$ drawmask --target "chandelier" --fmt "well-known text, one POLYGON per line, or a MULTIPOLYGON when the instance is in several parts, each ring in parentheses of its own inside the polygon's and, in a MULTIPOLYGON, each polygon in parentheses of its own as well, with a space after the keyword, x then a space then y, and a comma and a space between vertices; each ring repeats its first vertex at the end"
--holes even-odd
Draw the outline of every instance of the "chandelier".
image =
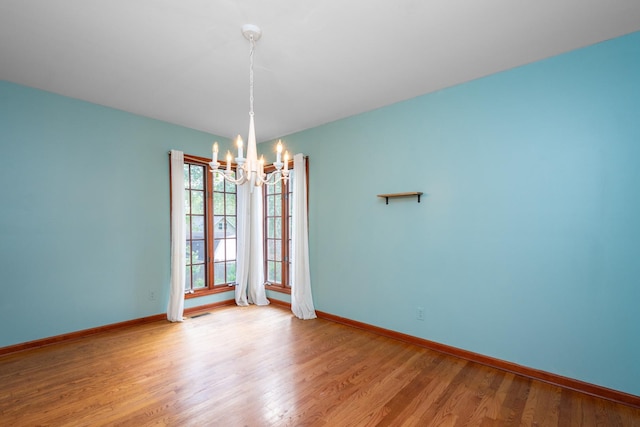
POLYGON ((284 152, 284 162, 282 161, 283 153, 283 146, 280 139, 277 144, 277 159, 273 164, 275 171, 267 175, 264 171, 264 157, 257 159, 257 149, 254 120, 254 93, 253 56, 256 42, 261 36, 260 28, 250 23, 242 26, 242 32, 245 38, 249 40, 250 45, 249 58, 249 129, 247 145, 247 158, 243 157, 243 141, 239 134, 236 139, 237 153, 235 160, 237 165, 235 179, 231 168, 232 156, 228 150, 226 157, 226 171, 219 170, 218 153, 218 142, 214 143, 212 149, 212 160, 209 164, 215 178, 220 178, 237 185, 242 185, 249 182, 251 186, 274 185, 280 181, 286 183, 289 175, 288 164, 289 156, 288 152, 284 152))

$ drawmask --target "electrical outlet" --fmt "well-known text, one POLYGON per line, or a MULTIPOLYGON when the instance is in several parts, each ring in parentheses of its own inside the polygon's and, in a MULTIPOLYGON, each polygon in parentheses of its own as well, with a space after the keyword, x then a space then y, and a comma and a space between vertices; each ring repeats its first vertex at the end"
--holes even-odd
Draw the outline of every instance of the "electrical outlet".
POLYGON ((422 307, 418 307, 416 313, 417 313, 416 316, 417 320, 423 321, 424 319, 424 308, 422 307))
POLYGON ((149 290, 148 297, 149 301, 155 301, 156 299, 156 292, 152 290, 150 292, 149 290))

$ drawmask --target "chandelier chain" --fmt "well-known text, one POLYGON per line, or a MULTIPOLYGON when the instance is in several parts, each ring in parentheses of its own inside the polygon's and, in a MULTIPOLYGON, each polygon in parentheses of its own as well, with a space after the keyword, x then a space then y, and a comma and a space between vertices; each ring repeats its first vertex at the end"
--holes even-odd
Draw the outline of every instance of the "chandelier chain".
POLYGON ((253 62, 253 58, 255 46, 255 40, 252 34, 250 37, 250 50, 249 54, 250 62, 249 76, 250 86, 250 92, 249 96, 250 106, 250 113, 249 111, 250 116, 254 116, 254 83, 253 62))

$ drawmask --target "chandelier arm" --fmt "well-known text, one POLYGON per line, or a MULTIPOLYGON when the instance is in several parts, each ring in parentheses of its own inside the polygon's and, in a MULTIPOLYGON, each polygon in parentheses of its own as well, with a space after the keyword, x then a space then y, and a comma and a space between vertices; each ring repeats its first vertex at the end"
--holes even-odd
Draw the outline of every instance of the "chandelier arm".
POLYGON ((239 178, 235 179, 225 173, 225 172, 218 169, 212 169, 211 171, 214 175, 215 176, 223 178, 226 181, 232 183, 236 185, 241 185, 248 181, 247 180, 247 175, 241 173, 239 178))
POLYGON ((286 175, 281 171, 274 171, 266 176, 262 181, 263 184, 271 186, 275 185, 279 182, 283 180, 285 185, 289 178, 288 173, 286 175))

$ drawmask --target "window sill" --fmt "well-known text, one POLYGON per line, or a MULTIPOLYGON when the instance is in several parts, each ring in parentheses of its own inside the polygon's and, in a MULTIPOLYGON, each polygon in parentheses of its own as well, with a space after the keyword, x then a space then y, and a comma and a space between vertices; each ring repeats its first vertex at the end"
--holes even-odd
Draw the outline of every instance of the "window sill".
POLYGON ((291 294, 291 289, 290 287, 286 287, 274 285, 265 285, 265 289, 267 290, 274 291, 287 294, 291 294))
POLYGON ((185 293, 185 299, 197 298, 200 297, 210 295, 227 292, 231 292, 235 290, 235 286, 224 286, 219 288, 207 289, 199 290, 192 293, 185 293))

